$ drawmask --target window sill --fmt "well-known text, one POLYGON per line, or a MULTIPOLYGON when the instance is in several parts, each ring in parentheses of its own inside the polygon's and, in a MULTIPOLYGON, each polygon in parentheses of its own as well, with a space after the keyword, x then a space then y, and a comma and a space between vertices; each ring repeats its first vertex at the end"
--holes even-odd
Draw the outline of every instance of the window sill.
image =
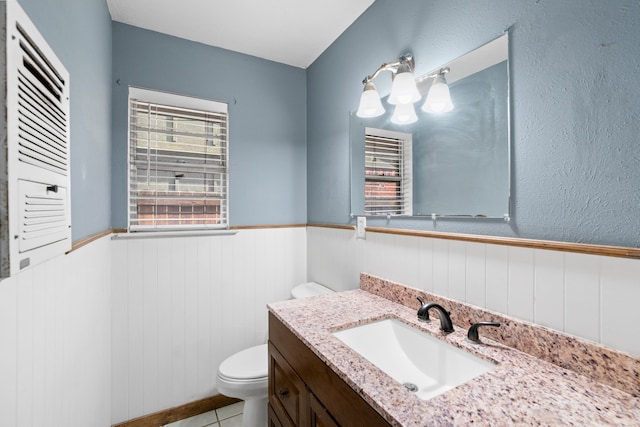
POLYGON ((234 235, 238 233, 238 230, 228 230, 195 230, 173 231, 153 231, 133 232, 119 233, 112 235, 111 240, 119 240, 157 238, 184 237, 220 236, 234 235))

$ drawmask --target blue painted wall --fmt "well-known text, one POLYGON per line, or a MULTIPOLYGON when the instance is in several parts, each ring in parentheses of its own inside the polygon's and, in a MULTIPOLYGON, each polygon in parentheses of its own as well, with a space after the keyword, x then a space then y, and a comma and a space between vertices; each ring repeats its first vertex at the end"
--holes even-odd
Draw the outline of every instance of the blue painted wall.
POLYGON ((129 86, 134 86, 216 100, 229 103, 230 166, 230 225, 253 225, 306 223, 306 79, 305 70, 115 22, 113 26, 113 197, 112 223, 113 227, 127 227, 127 99, 129 86))
POLYGON ((70 119, 71 133, 71 181, 72 237, 74 241, 109 229, 111 224, 111 19, 105 0, 58 0, 54 1, 30 0, 20 0, 19 3, 66 67, 70 74, 71 115, 70 119))
MULTIPOLYGON (((383 62, 392 61, 407 50, 413 51, 416 62, 416 74, 420 75, 500 35, 507 28, 512 26, 510 41, 512 88, 512 220, 509 224, 499 220, 439 220, 411 219, 369 220, 369 225, 616 245, 640 247, 640 30, 640 3, 636 0, 574 0, 558 1, 496 0, 472 1, 378 0, 307 70, 308 218, 309 223, 355 223, 350 217, 349 168, 349 111, 356 109, 362 87, 360 82, 383 62)), ((383 75, 375 80, 380 93, 388 93, 391 78, 383 75)))

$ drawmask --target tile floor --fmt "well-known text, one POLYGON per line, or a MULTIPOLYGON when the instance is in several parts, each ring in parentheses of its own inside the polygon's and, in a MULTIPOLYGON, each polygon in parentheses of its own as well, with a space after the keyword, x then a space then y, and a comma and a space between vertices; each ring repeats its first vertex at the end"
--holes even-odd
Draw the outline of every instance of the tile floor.
POLYGON ((242 423, 242 414, 244 402, 240 402, 189 418, 165 425, 164 427, 241 427, 242 423))

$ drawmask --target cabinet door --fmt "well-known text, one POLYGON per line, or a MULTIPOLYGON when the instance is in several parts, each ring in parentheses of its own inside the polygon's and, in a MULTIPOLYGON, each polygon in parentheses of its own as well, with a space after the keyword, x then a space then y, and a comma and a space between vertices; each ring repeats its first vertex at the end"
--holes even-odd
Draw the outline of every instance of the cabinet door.
POLYGON ((333 418, 329 413, 325 407, 321 404, 313 394, 309 393, 310 403, 310 423, 311 427, 339 427, 339 425, 333 418))
POLYGON ((284 427, 284 426, 280 421, 275 413, 271 404, 269 404, 268 409, 268 427, 284 427))
POLYGON ((308 405, 305 385, 288 363, 273 345, 269 343, 269 402, 280 422, 284 426, 302 426, 306 425, 306 411, 303 409, 308 405))

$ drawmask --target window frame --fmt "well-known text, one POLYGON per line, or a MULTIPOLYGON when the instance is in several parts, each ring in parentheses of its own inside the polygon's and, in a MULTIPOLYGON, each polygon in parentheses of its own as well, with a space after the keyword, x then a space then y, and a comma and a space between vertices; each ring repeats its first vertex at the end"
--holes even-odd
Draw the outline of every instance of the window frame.
POLYGON ((128 95, 127 114, 127 208, 127 228, 129 232, 162 232, 208 230, 225 230, 229 228, 230 211, 229 206, 229 186, 230 182, 229 171, 230 160, 229 145, 229 128, 228 103, 166 92, 130 86, 128 95), (226 213, 219 223, 213 224, 158 224, 156 218, 153 225, 132 224, 132 209, 138 204, 132 202, 132 118, 131 109, 133 100, 143 103, 157 104, 169 107, 188 109, 209 113, 226 114, 226 129, 224 153, 223 157, 224 167, 223 177, 225 182, 224 189, 224 195, 219 199, 226 213))

